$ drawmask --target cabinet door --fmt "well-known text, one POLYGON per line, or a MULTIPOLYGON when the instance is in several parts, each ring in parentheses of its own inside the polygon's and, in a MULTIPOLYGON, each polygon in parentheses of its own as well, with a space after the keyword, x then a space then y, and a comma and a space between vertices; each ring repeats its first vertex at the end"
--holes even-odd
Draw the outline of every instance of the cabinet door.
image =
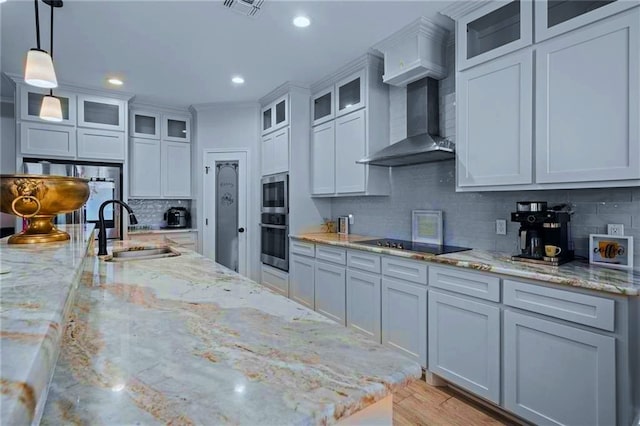
POLYGON ((262 133, 263 135, 273 130, 275 118, 275 113, 273 109, 273 105, 270 105, 262 109, 261 115, 262 119, 262 133))
POLYGON ((492 2, 474 11, 460 19, 456 24, 457 58, 457 64, 458 70, 466 69, 533 44, 533 5, 531 0, 513 0, 508 2, 492 2))
POLYGON ((332 86, 315 94, 312 98, 312 124, 315 126, 331 120, 335 117, 334 108, 334 86, 332 86))
POLYGON ((287 172, 289 169, 289 128, 287 127, 274 132, 273 143, 273 151, 272 156, 273 160, 272 167, 272 173, 278 173, 287 172))
POLYGON ((77 140, 78 150, 77 154, 79 158, 95 160, 112 160, 123 161, 125 158, 126 142, 124 133, 116 131, 85 129, 79 128, 77 131, 77 140))
POLYGON ((275 147, 274 134, 269 134, 271 135, 264 136, 262 140, 261 151, 261 167, 263 176, 273 174, 275 158, 275 147))
POLYGON ((429 367, 430 371, 482 397, 499 404, 500 398, 500 313, 499 307, 431 290, 429 294, 428 327, 429 367))
POLYGON ((365 106, 365 70, 363 69, 349 76, 338 82, 335 86, 336 110, 336 115, 339 116, 347 114, 365 106))
POLYGON ((284 95, 284 96, 275 101, 273 105, 273 110, 274 130, 287 126, 289 124, 289 120, 288 95, 284 95))
POLYGON ((347 296, 346 295, 347 311, 347 326, 356 330, 368 336, 373 340, 379 343, 381 342, 381 277, 376 275, 348 270, 346 278, 347 296))
POLYGON ((346 326, 346 277, 345 268, 316 261, 315 264, 315 310, 320 313, 341 324, 346 326))
POLYGON ((162 141, 161 152, 161 157, 162 195, 166 197, 191 197, 191 145, 177 142, 162 141))
POLYGON ((263 264, 262 267, 262 284, 279 293, 287 297, 289 296, 289 277, 287 273, 263 264))
POLYGON ((162 139, 175 142, 190 142, 190 117, 178 115, 163 115, 163 126, 162 139))
POLYGON ((640 110, 639 106, 640 78, 639 58, 640 54, 640 9, 636 9, 543 43, 537 49, 536 94, 536 179, 538 183, 602 181, 640 178, 640 110))
POLYGON ((336 193, 347 193, 364 192, 366 188, 365 170, 365 165, 355 163, 366 155, 366 141, 365 110, 361 110, 342 117, 335 120, 336 172, 336 193))
POLYGON ((335 170, 336 164, 335 147, 335 121, 330 122, 317 126, 313 127, 312 131, 311 174, 312 172, 311 185, 311 191, 313 195, 332 194, 336 191, 335 181, 336 175, 335 170))
POLYGON ((427 364, 426 353, 427 348, 427 288, 398 280, 382 278, 382 343, 418 362, 425 368, 427 364))
POLYGON ((295 255, 291 257, 289 276, 290 280, 289 297, 293 300, 311 309, 314 309, 315 303, 314 285, 315 269, 315 263, 313 259, 295 255))
POLYGON ((458 73, 458 94, 457 99, 458 123, 457 162, 458 186, 465 187, 488 185, 507 185, 532 183, 532 129, 533 111, 532 51, 526 50, 462 72, 458 73))
POLYGON ((504 314, 504 400, 505 408, 534 423, 543 424, 572 425, 616 425, 615 342, 614 338, 506 310, 504 314))
POLYGON ((124 131, 125 127, 125 102, 117 99, 80 95, 77 97, 78 103, 78 127, 84 127, 120 131, 124 131))
POLYGON ((41 123, 34 123, 22 122, 20 126, 21 153, 26 154, 46 156, 67 157, 74 158, 76 154, 76 129, 69 126, 52 125, 41 123))
POLYGON ((132 197, 140 196, 145 197, 161 197, 161 144, 159 140, 145 139, 135 139, 131 138, 131 160, 130 172, 131 182, 130 189, 132 197))
POLYGON ((614 0, 588 1, 564 0, 541 0, 535 2, 534 6, 535 20, 535 38, 537 43, 555 36, 589 24, 638 5, 636 1, 614 0))
POLYGON ((155 113, 139 111, 131 112, 130 127, 130 135, 137 138, 160 139, 160 115, 155 113))
MULTIPOLYGON (((39 118, 42 101, 45 95, 44 93, 40 93, 29 89, 28 86, 20 86, 20 116, 22 120, 38 121, 42 122, 45 121, 39 118)), ((72 125, 76 125, 76 95, 61 91, 55 90, 54 95, 60 99, 62 111, 63 121, 55 124, 72 125)))

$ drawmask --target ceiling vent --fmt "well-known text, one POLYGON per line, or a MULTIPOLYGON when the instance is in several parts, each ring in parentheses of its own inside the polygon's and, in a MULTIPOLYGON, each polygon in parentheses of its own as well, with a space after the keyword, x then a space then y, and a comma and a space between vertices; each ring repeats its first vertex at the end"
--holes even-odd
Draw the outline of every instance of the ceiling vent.
POLYGON ((235 11, 241 14, 248 16, 255 17, 260 11, 264 0, 224 0, 223 5, 224 7, 235 11))

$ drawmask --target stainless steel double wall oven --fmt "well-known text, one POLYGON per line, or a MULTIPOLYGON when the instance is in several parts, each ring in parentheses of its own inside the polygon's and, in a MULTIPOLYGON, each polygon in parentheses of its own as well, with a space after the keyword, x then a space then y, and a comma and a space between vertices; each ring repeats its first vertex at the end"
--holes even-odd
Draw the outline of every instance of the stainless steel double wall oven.
POLYGON ((288 223, 289 204, 288 193, 289 185, 287 173, 263 176, 261 183, 262 185, 261 204, 261 262, 287 272, 289 268, 289 257, 288 236, 289 232, 288 223))

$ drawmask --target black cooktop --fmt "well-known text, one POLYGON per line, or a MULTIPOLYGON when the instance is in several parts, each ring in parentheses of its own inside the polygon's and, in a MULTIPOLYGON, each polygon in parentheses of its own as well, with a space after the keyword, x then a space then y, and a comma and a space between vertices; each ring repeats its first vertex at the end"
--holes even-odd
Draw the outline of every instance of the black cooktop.
POLYGON ((385 239, 378 239, 374 240, 370 240, 358 242, 360 244, 390 248, 437 255, 472 250, 469 248, 446 245, 439 245, 420 243, 405 240, 385 239))

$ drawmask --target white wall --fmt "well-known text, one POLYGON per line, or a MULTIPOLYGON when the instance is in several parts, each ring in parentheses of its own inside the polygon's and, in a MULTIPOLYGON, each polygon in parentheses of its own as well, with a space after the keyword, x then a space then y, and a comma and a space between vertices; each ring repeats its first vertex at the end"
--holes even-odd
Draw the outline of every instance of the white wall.
MULTIPOLYGON (((15 128, 14 103, 3 100, 0 103, 0 173, 5 174, 15 173, 16 163, 16 141, 15 128)), ((6 214, 0 213, 0 227, 11 227, 15 225, 15 217, 6 214)))
POLYGON ((204 173, 204 151, 215 149, 231 149, 248 150, 249 154, 248 187, 248 210, 246 228, 247 236, 248 268, 247 275, 256 281, 260 281, 260 236, 258 223, 260 222, 260 174, 259 115, 259 104, 217 104, 205 106, 195 106, 195 130, 196 140, 194 147, 193 177, 195 202, 192 209, 200 231, 200 246, 204 238, 204 230, 203 205, 204 195, 202 185, 204 173))

